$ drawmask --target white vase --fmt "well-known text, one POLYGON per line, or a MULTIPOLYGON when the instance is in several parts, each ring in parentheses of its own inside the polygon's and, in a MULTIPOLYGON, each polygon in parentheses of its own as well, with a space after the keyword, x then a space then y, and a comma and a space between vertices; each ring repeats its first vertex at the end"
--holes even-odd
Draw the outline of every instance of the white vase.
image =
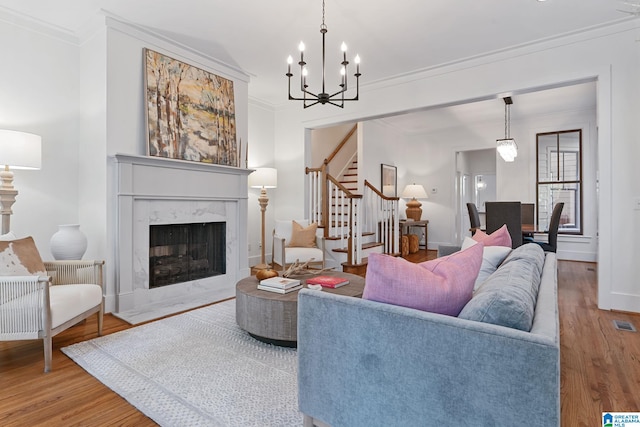
POLYGON ((86 251, 87 245, 87 237, 79 230, 80 224, 68 224, 66 225, 58 225, 59 229, 52 237, 50 241, 50 250, 55 260, 80 260, 86 251))

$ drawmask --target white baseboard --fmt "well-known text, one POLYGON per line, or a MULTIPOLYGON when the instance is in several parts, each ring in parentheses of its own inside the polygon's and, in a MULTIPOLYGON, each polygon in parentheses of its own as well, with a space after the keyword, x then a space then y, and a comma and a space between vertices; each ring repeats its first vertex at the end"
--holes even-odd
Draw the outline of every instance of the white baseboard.
POLYGON ((640 295, 619 293, 612 292, 610 295, 611 310, 625 311, 626 312, 640 313, 640 295))
POLYGON ((561 250, 557 252, 557 259, 560 260, 581 261, 584 262, 597 262, 597 254, 593 252, 569 251, 563 251, 561 250))
MULTIPOLYGON (((261 263, 261 255, 256 255, 254 256, 249 256, 248 259, 249 267, 257 265, 261 263)), ((270 263, 272 258, 270 252, 269 254, 265 254, 265 260, 267 264, 270 263)))

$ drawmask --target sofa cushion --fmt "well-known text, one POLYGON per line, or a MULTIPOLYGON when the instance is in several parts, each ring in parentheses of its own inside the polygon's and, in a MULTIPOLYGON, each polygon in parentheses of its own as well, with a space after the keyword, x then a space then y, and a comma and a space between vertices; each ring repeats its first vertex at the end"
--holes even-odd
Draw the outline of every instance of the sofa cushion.
POLYGON ((447 315, 456 316, 472 296, 473 287, 482 261, 482 253, 483 245, 474 245, 468 249, 437 259, 417 264, 408 261, 404 259, 382 254, 371 254, 368 259, 367 273, 363 298, 447 315))
POLYGON ((512 253, 518 251, 515 256, 509 256, 496 271, 477 289, 472 298, 461 311, 458 317, 466 319, 495 324, 526 331, 530 331, 532 325, 544 258, 544 252, 538 247, 540 253, 534 250, 516 248, 512 253), (542 258, 538 257, 541 252, 542 258))
POLYGON ((69 285, 58 285, 50 287, 51 328, 56 328, 65 322, 101 304, 102 300, 102 289, 99 285, 93 284, 73 284, 69 285))
MULTIPOLYGON (((285 240, 285 245, 288 245, 291 239, 292 231, 292 220, 275 220, 274 235, 280 238, 285 240)), ((297 219, 296 222, 302 226, 305 227, 309 225, 309 220, 305 219, 297 219)))
POLYGON ((482 243, 486 246, 503 246, 511 248, 512 246, 512 240, 508 230, 506 224, 501 227, 490 234, 487 234, 481 230, 477 230, 475 234, 471 237, 475 240, 482 243))
MULTIPOLYGON (((510 247, 500 246, 484 246, 483 253, 483 258, 479 273, 474 285, 474 291, 492 274, 493 274, 509 254, 512 251, 510 247)), ((462 245, 463 250, 474 245, 478 244, 478 242, 466 236, 462 245)))
POLYGON ((544 250, 538 245, 534 243, 527 243, 511 251, 502 263, 505 265, 516 260, 522 259, 529 260, 538 270, 538 274, 541 276, 545 258, 544 250))
POLYGON ((3 241, 5 240, 0 240, 0 276, 19 276, 40 275, 45 276, 47 275, 45 267, 32 237, 28 237, 20 239, 3 241))
POLYGON ((305 227, 304 227, 293 219, 292 224, 292 229, 291 238, 287 246, 289 247, 312 248, 317 247, 316 242, 316 237, 317 223, 313 223, 305 227))

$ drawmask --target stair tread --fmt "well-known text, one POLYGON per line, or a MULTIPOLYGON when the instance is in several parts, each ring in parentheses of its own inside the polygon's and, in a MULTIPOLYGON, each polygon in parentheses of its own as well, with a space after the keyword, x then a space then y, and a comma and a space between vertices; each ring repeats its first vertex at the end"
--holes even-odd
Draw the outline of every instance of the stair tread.
MULTIPOLYGON (((370 249, 376 247, 382 246, 385 245, 381 242, 372 242, 370 243, 365 243, 362 245, 362 249, 370 249)), ((349 250, 346 248, 336 248, 331 250, 334 252, 343 253, 345 253, 349 250)))
MULTIPOLYGON (((326 237, 325 240, 339 240, 342 238, 338 236, 328 236, 330 237, 326 237)), ((363 231, 362 236, 370 236, 376 234, 373 232, 364 232, 363 231)), ((346 236, 345 237, 346 239, 346 236)))

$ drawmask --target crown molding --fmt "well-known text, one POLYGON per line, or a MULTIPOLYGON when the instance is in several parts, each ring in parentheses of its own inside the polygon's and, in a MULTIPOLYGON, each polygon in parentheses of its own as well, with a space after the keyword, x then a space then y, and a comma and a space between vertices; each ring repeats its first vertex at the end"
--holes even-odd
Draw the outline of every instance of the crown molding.
POLYGON ((74 32, 68 29, 45 22, 12 9, 0 5, 0 21, 49 37, 57 39, 66 43, 78 46, 80 45, 80 39, 74 32))
POLYGON ((227 73, 237 79, 249 82, 251 75, 246 71, 236 65, 228 63, 205 53, 192 47, 179 42, 147 27, 141 26, 111 13, 105 10, 100 11, 106 18, 107 27, 115 29, 136 38, 143 40, 149 39, 150 37, 167 45, 178 47, 182 50, 191 54, 193 60, 200 58, 227 70, 227 73))

